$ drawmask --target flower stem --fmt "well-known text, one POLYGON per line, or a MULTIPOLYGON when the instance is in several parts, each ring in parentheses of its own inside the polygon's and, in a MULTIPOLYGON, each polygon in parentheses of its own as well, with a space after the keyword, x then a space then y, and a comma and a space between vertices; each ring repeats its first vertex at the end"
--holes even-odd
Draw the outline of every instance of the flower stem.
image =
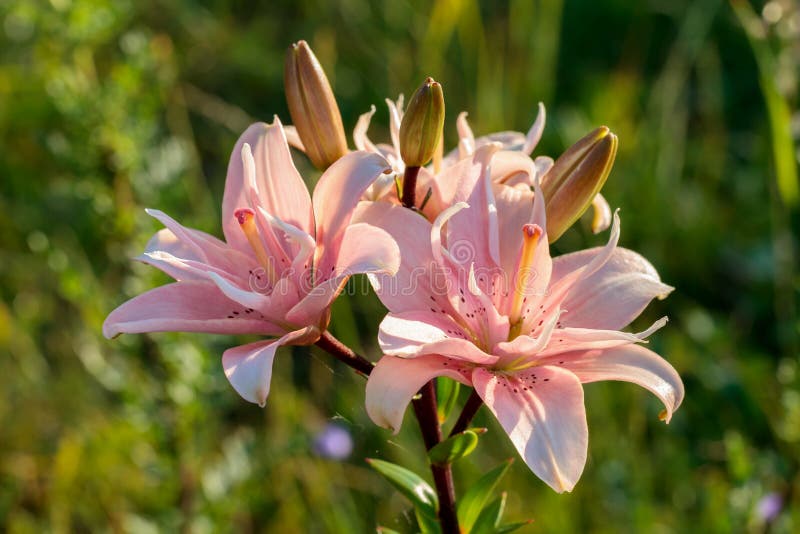
POLYGON ((481 398, 474 389, 466 402, 463 409, 449 435, 450 436, 463 432, 468 427, 478 410, 483 404, 483 402, 481 398))
POLYGON ((420 170, 420 166, 407 166, 404 173, 402 193, 402 202, 405 207, 416 210, 416 187, 417 177, 420 170))
POLYGON ((325 330, 315 344, 342 362, 354 369, 361 374, 368 377, 375 365, 365 358, 359 355, 336 338, 329 332, 329 331, 325 330))
MULTIPOLYGON (((439 500, 439 520, 444 534, 458 534, 459 530, 455 502, 455 492, 450 464, 440 465, 431 464, 431 469, 439 500)), ((419 423, 426 449, 429 450, 442 441, 442 435, 437 413, 437 402, 434 381, 429 381, 420 391, 420 397, 413 400, 414 412, 419 423)))
MULTIPOLYGON (((451 468, 449 464, 443 466, 431 464, 431 469, 440 504, 439 518, 443 534, 459 534, 455 502, 455 493, 451 468)), ((413 401, 414 410, 420 426, 426 450, 430 449, 442 440, 441 428, 438 421, 434 382, 430 381, 420 390, 421 396, 413 401)), ((373 363, 356 353, 326 330, 315 344, 339 360, 364 376, 368 376, 374 367, 373 363)))

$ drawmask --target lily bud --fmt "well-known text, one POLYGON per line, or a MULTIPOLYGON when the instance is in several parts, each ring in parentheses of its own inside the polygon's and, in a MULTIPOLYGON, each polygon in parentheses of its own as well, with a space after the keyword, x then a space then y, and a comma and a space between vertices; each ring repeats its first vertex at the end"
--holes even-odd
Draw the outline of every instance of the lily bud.
POLYGON ((560 237, 588 208, 608 177, 616 155, 618 139, 607 127, 601 126, 582 138, 561 155, 542 179, 541 184, 546 207, 548 240, 552 243, 560 237))
POLYGON ((348 152, 341 115, 330 85, 321 65, 306 42, 301 40, 289 47, 287 51, 284 72, 284 79, 287 102, 292 121, 305 148, 306 153, 316 167, 322 171, 348 152))
POLYGON ((403 161, 407 167, 419 167, 428 163, 434 155, 442 136, 444 122, 445 108, 442 87, 429 76, 412 97, 405 112, 399 129, 400 150, 403 161))

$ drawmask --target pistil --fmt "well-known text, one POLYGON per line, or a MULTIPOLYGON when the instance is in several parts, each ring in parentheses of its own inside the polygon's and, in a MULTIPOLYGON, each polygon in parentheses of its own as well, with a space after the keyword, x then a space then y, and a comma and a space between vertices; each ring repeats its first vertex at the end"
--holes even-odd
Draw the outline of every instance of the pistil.
POLYGON ((515 279, 515 285, 513 298, 509 316, 509 321, 511 325, 511 334, 508 339, 512 339, 519 334, 519 329, 523 319, 523 309, 527 302, 527 298, 530 291, 528 282, 530 278, 538 276, 533 267, 537 249, 540 239, 544 232, 540 226, 533 224, 525 224, 522 229, 523 233, 523 245, 521 254, 515 279))
POLYGON ((270 257, 264 245, 257 225, 255 219, 255 212, 249 208, 240 208, 235 211, 234 214, 254 253, 259 263, 264 270, 271 285, 275 285, 278 281, 278 277, 275 271, 270 257))

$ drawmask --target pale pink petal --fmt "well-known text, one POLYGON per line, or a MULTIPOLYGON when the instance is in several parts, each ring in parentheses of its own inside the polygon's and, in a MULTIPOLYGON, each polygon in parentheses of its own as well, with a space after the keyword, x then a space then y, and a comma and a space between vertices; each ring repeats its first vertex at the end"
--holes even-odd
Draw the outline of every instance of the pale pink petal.
POLYGON ((257 123, 250 126, 241 136, 233 149, 229 163, 222 208, 222 223, 226 241, 240 250, 249 250, 249 245, 234 216, 236 209, 250 206, 249 195, 245 187, 245 178, 242 157, 242 150, 245 143, 250 145, 255 160, 258 189, 265 210, 282 220, 300 228, 313 235, 314 230, 310 199, 306 186, 293 163, 282 125, 276 116, 273 124, 257 123))
POLYGON ((306 151, 303 143, 295 127, 291 125, 284 126, 284 131, 288 144, 292 147, 304 153, 306 151))
POLYGON ((314 273, 314 286, 302 300, 286 314, 287 319, 295 324, 313 324, 321 317, 341 291, 348 278, 355 274, 367 273, 392 275, 396 273, 400 265, 400 252, 396 242, 385 230, 365 223, 350 224, 344 233, 336 262, 329 270, 319 270, 314 273))
POLYGON ((534 159, 534 163, 537 170, 537 176, 544 177, 550 169, 554 164, 554 160, 547 156, 539 156, 534 159))
POLYGON ((534 178, 537 176, 537 169, 532 159, 528 156, 520 152, 504 150, 496 153, 493 157, 491 163, 491 179, 493 183, 513 186, 519 183, 525 184, 529 187, 533 185, 534 178))
MULTIPOLYGON (((616 248, 602 267, 589 276, 581 279, 571 288, 566 298, 561 305, 567 311, 562 318, 562 325, 568 326, 614 330, 623 328, 639 315, 653 298, 663 299, 674 289, 661 282, 658 274, 653 266, 643 257, 637 253, 623 248, 616 248)), ((560 256, 553 261, 553 279, 558 280, 586 265, 601 252, 599 247, 560 256)))
POLYGON ((378 149, 370 140, 367 133, 372 116, 376 113, 376 109, 374 105, 372 105, 370 111, 360 115, 353 132, 353 138, 355 146, 359 150, 379 153, 378 149))
POLYGON ((500 132, 495 132, 475 139, 475 143, 476 149, 490 143, 499 143, 504 151, 521 151, 525 141, 525 135, 519 132, 511 131, 502 131, 500 132))
POLYGON ((479 367, 473 371, 472 380, 476 391, 507 433, 517 450, 531 470, 557 492, 571 491, 582 473, 587 455, 588 431, 585 413, 582 387, 577 377, 569 371, 552 366, 543 366, 525 370, 513 375, 499 375, 479 367))
POLYGON ((221 277, 226 279, 239 281, 238 277, 218 268, 199 261, 182 259, 174 256, 166 252, 156 251, 144 253, 134 259, 158 268, 176 280, 176 281, 209 279, 209 272, 215 272, 221 277))
POLYGON ((313 206, 316 223, 316 239, 318 248, 316 267, 323 271, 335 265, 342 237, 356 207, 366 189, 382 174, 391 170, 383 156, 360 151, 347 154, 330 166, 320 178, 313 193, 313 206))
POLYGON ((165 228, 156 232, 148 242, 145 247, 145 254, 153 252, 166 252, 176 257, 201 262, 205 262, 207 259, 204 254, 199 253, 197 249, 191 244, 179 239, 172 230, 165 228))
POLYGON ((465 158, 473 154, 475 150, 475 139, 472 131, 467 121, 468 112, 462 112, 458 114, 457 123, 457 128, 459 139, 458 147, 459 149, 459 159, 465 158))
POLYGON ((432 306, 444 308, 448 313, 451 309, 443 282, 434 276, 433 267, 435 263, 431 249, 430 235, 432 225, 423 217, 403 207, 380 202, 361 202, 353 220, 362 221, 386 230, 396 241, 401 252, 401 262, 396 276, 380 275, 369 275, 370 281, 383 304, 391 311, 397 313, 415 310, 424 310, 432 306), (432 295, 436 302, 429 300, 432 295))
POLYGON ((547 308, 554 308, 559 307, 567 296, 571 293, 573 289, 582 279, 587 278, 596 272, 606 264, 612 256, 618 242, 620 234, 620 220, 616 211, 613 216, 613 222, 608 243, 603 247, 593 249, 589 261, 568 271, 565 269, 559 272, 557 277, 555 273, 551 278, 549 293, 543 305, 547 308))
POLYGON ((668 423, 673 413, 680 405, 684 396, 684 386, 677 372, 667 361, 651 350, 638 345, 627 345, 627 346, 608 349, 566 354, 549 359, 545 362, 556 363, 574 373, 582 383, 587 383, 606 380, 626 381, 642 386, 657 396, 665 405, 665 412, 661 419, 668 423))
POLYGON ((425 383, 438 376, 446 376, 468 385, 469 368, 457 361, 443 356, 427 356, 411 359, 383 356, 378 362, 369 377, 366 387, 366 409, 369 416, 375 424, 391 430, 396 434, 400 429, 405 411, 412 398, 425 383))
POLYGON ((416 311, 397 314, 388 314, 380 324, 378 339, 381 349, 385 354, 402 357, 417 357, 430 354, 446 355, 464 361, 489 365, 497 362, 497 357, 480 350, 472 341, 468 340, 468 333, 447 315, 431 311, 416 311))
POLYGON ((263 407, 269 394, 273 362, 276 350, 281 346, 296 344, 310 344, 319 338, 319 330, 309 327, 287 333, 277 340, 257 342, 229 349, 224 352, 222 362, 225 374, 232 386, 242 398, 263 407))
POLYGON ((593 217, 591 226, 593 233, 596 234, 607 229, 611 224, 612 214, 610 206, 604 197, 599 193, 597 193, 592 202, 593 210, 593 217))
MULTIPOLYGON (((667 324, 667 317, 662 317, 647 329, 638 333, 630 333, 611 330, 605 330, 589 328, 566 327, 557 329, 553 334, 551 341, 545 350, 541 351, 538 356, 543 357, 571 351, 609 348, 643 342, 653 333, 667 324)), ((567 312, 561 317, 566 317, 567 312)))
POLYGON ((401 93, 397 99, 396 103, 387 98, 385 101, 389 109, 390 123, 390 132, 394 151, 399 154, 400 147, 399 138, 399 131, 402 120, 404 97, 401 93))
POLYGON ((257 263, 252 255, 243 253, 215 237, 200 231, 183 226, 166 214, 158 210, 146 209, 146 213, 153 217, 166 226, 166 230, 172 233, 176 241, 168 238, 168 234, 160 232, 148 242, 145 252, 147 253, 159 250, 169 253, 181 259, 193 260, 210 265, 239 277, 246 277, 247 271, 257 263), (169 247, 166 249, 158 249, 159 246, 169 247))
MULTIPOLYGON (((468 267, 470 262, 474 262, 478 270, 490 270, 498 266, 499 261, 499 239, 496 207, 488 170, 492 156, 500 145, 487 145, 477 150, 472 157, 460 161, 440 174, 440 180, 455 179, 458 185, 453 199, 454 203, 466 201, 473 209, 464 210, 454 215, 447 226, 447 248, 451 251, 457 248, 463 248, 470 254, 455 258, 459 263, 468 267)), ((483 288, 487 293, 489 288, 483 288)))
POLYGON ((530 155, 538 144, 541 138, 545 126, 546 114, 544 104, 539 101, 538 108, 538 112, 537 117, 534 123, 531 127, 526 136, 526 141, 521 151, 525 154, 530 155))
POLYGON ((108 339, 124 333, 165 332, 169 331, 214 333, 223 334, 253 334, 274 335, 282 332, 282 329, 264 319, 259 312, 246 308, 224 296, 214 284, 208 281, 187 281, 165 285, 151 290, 128 301, 117 308, 107 317, 103 325, 103 333, 108 339))

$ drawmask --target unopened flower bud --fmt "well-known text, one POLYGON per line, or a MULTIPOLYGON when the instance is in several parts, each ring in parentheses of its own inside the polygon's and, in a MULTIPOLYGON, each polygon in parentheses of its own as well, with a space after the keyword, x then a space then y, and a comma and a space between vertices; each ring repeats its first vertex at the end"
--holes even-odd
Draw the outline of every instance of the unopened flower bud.
POLYGON ((542 179, 541 185, 546 205, 548 238, 551 243, 558 239, 588 208, 608 177, 616 155, 618 139, 607 127, 603 126, 596 129, 578 141, 560 156, 542 179))
POLYGON ((411 98, 402 120, 399 131, 401 155, 406 167, 419 167, 428 163, 434 154, 442 136, 444 122, 445 108, 442 89, 439 83, 428 77, 411 98))
POLYGON ((330 85, 321 65, 306 42, 301 40, 287 49, 284 73, 285 92, 292 121, 305 148, 306 153, 316 167, 323 170, 348 152, 341 115, 330 85))

